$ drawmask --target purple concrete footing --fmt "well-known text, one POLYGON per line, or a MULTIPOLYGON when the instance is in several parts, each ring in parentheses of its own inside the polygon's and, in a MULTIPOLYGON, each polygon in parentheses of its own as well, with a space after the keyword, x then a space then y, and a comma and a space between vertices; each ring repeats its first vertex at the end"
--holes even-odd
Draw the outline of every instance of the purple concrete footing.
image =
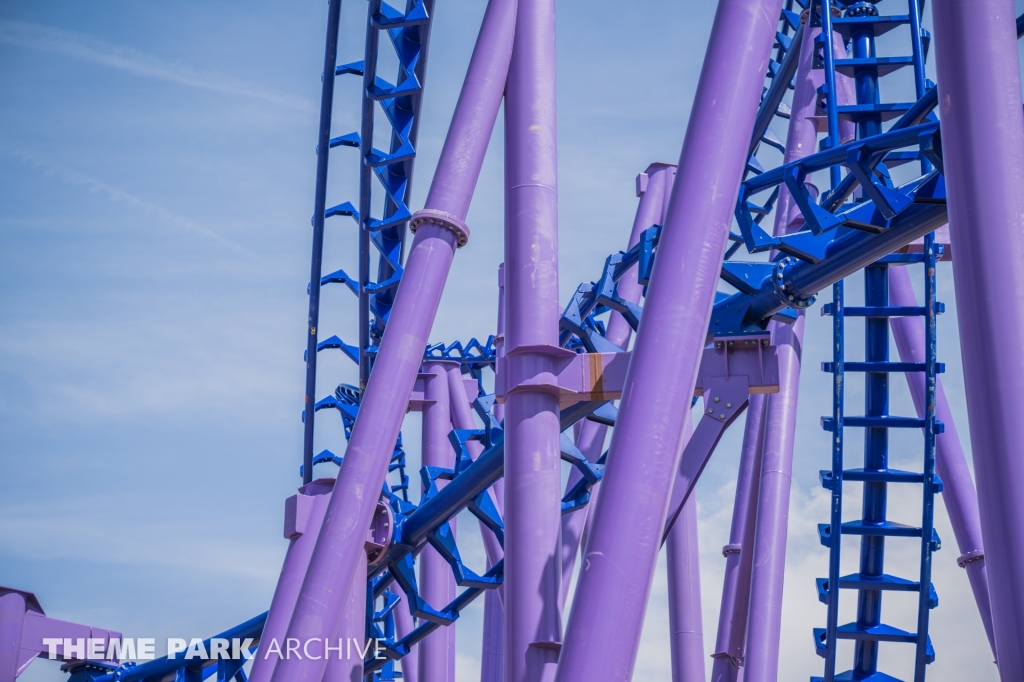
MULTIPOLYGON (((966 570, 985 630, 994 654, 994 642, 989 594, 989 583, 986 567, 977 494, 956 427, 941 381, 936 378, 936 416, 944 425, 944 432, 936 436, 935 470, 944 485, 941 496, 949 516, 960 554, 959 562, 966 570)), ((890 327, 902 362, 925 362, 925 338, 924 321, 917 316, 890 319, 890 327)), ((889 267, 889 305, 913 307, 919 306, 906 267, 889 267)), ((918 416, 923 419, 926 397, 925 377, 920 371, 905 374, 918 416)))
MULTIPOLYGON (((451 428, 450 394, 448 372, 452 370, 459 371, 458 362, 425 362, 421 376, 425 379, 424 404, 422 412, 422 465, 450 469, 454 467, 454 451, 448 439, 451 428)), ((419 567, 419 595, 433 607, 440 610, 455 597, 454 577, 448 562, 429 544, 422 550, 417 560, 419 567)), ((435 682, 454 682, 449 660, 454 649, 455 629, 452 625, 437 628, 418 644, 419 680, 435 682)), ((447 481, 436 481, 438 488, 443 488, 447 481)), ((449 522, 454 530, 455 518, 449 522)))
MULTIPOLYGON (((555 74, 555 9, 553 0, 520 0, 517 7, 515 36, 505 100, 505 176, 506 198, 505 257, 505 354, 510 374, 521 377, 552 372, 554 351, 558 349, 558 257, 555 74)), ((561 575, 559 541, 561 507, 559 398, 546 386, 533 384, 507 387, 505 399, 505 682, 547 682, 553 678, 561 640, 561 620, 558 600, 561 575)))
POLYGON ((595 679, 614 682, 630 680, 682 445, 684 426, 693 392, 737 192, 746 161, 748 141, 722 131, 752 130, 781 8, 781 0, 723 0, 719 3, 686 135, 642 317, 624 387, 601 491, 596 504, 556 677, 561 682, 595 679), (629 590, 622 589, 624 578, 631 582, 629 590))
POLYGON ((741 452, 729 542, 723 549, 726 565, 723 581, 723 590, 711 678, 712 682, 735 682, 744 651, 749 601, 755 526, 759 492, 766 398, 763 394, 750 395, 741 452))
POLYGON ((990 592, 998 666, 1003 681, 1024 679, 1024 496, 1024 459, 1020 452, 1020 428, 1024 420, 1024 348, 1024 231, 1024 126, 1014 4, 1009 0, 937 0, 932 4, 938 81, 939 116, 943 125, 942 149, 945 168, 954 278, 971 439, 990 592))

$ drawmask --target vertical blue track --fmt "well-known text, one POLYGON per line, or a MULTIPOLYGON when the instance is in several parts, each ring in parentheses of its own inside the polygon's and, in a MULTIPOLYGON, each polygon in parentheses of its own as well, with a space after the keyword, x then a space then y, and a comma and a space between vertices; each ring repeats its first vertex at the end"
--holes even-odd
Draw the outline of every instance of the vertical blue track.
MULTIPOLYGON (((914 643, 914 681, 924 681, 926 664, 935 659, 927 632, 929 611, 939 603, 931 583, 931 555, 940 545, 933 528, 934 494, 942 489, 934 473, 935 433, 942 427, 934 419, 936 358, 935 331, 935 248, 931 234, 927 235, 922 254, 893 254, 864 269, 864 307, 846 308, 842 281, 833 286, 833 302, 822 311, 833 316, 833 360, 822 367, 833 374, 833 414, 822 420, 824 428, 832 433, 832 468, 821 472, 822 485, 831 491, 831 522, 818 526, 822 544, 830 549, 829 576, 817 581, 820 600, 828 606, 826 627, 814 631, 815 644, 826 665, 823 680, 869 680, 883 682, 896 679, 877 670, 879 649, 882 642, 914 643), (919 367, 889 361, 889 317, 910 314, 926 316, 927 358, 919 367), (927 387, 925 419, 894 417, 889 414, 889 379, 892 372, 924 371, 927 387), (908 311, 889 307, 888 270, 891 263, 924 263, 926 306, 908 311), (923 428, 924 443, 921 473, 893 470, 888 465, 888 432, 889 428, 923 428), (887 520, 888 485, 920 483, 923 488, 921 526, 906 526, 887 520), (921 542, 920 566, 915 582, 885 573, 885 538, 916 538, 921 542), (918 593, 916 632, 907 632, 882 623, 883 596, 888 590, 918 593), (865 362, 845 361, 845 318, 851 315, 865 318, 865 362), (844 399, 846 372, 863 373, 865 384, 865 416, 845 416, 844 399), (862 469, 844 469, 844 428, 864 427, 864 457, 862 469), (861 519, 842 522, 843 482, 860 482, 863 486, 861 519), (857 574, 839 576, 843 535, 860 536, 859 568, 857 574), (856 622, 841 625, 837 622, 841 589, 855 589, 857 598, 856 622), (840 638, 854 641, 853 669, 837 676, 837 645, 840 638)), ((830 133, 822 148, 835 146, 839 117, 847 117, 856 124, 858 140, 881 135, 884 122, 909 110, 914 103, 881 103, 878 78, 904 66, 913 66, 917 98, 926 95, 924 68, 926 33, 921 29, 919 0, 908 0, 908 14, 881 17, 872 2, 849 2, 843 17, 833 19, 830 12, 821 13, 822 34, 816 42, 826 71, 825 99, 830 133), (901 25, 911 27, 911 56, 877 57, 874 38, 901 25), (838 106, 833 69, 854 78, 856 103, 838 106), (852 54, 846 59, 836 59, 829 36, 833 29, 845 36, 852 54)), ((884 163, 875 168, 876 187, 865 186, 865 194, 884 194, 893 187, 884 163)), ((917 153, 890 154, 889 163, 920 158, 917 153)), ((830 168, 832 189, 842 180, 839 165, 830 168)), ((922 173, 932 170, 927 160, 921 159, 922 173)))

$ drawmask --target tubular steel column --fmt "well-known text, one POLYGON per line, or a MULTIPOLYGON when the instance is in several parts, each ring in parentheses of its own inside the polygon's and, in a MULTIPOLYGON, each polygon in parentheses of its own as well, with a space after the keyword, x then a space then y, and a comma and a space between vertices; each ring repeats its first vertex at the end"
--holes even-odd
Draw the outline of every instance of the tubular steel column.
MULTIPOLYGON (((395 619, 396 636, 399 640, 414 630, 414 621, 406 602, 407 597, 402 594, 402 600, 393 611, 395 619)), ((418 669, 418 647, 414 645, 400 661, 403 682, 419 682, 418 669)))
POLYGON ((744 433, 729 542, 723 549, 726 563, 717 636, 711 682, 735 682, 744 651, 749 601, 755 524, 758 502, 763 441, 765 398, 764 394, 753 394, 750 398, 744 433))
MULTIPOLYGON (((480 682, 504 682, 504 610, 498 590, 486 590, 484 597, 484 616, 480 682)), ((498 310, 496 326, 495 343, 496 358, 504 358, 504 263, 498 267, 498 310)), ((499 513, 504 514, 504 477, 495 482, 492 488, 499 513)), ((498 423, 502 423, 504 416, 504 405, 495 403, 492 408, 494 416, 498 423)))
MULTIPOLYGON (((323 682, 363 682, 363 657, 360 652, 367 650, 367 600, 366 557, 365 552, 357 565, 357 569, 350 587, 336 635, 330 643, 332 649, 324 654, 328 656, 323 682), (339 645, 343 648, 335 653, 333 647, 339 645)), ((369 656, 373 655, 372 644, 369 649, 369 656)))
MULTIPOLYGON (((706 682, 701 604, 696 494, 691 494, 684 505, 677 520, 669 534, 666 545, 670 634, 670 646, 673 682, 706 682)), ((684 448, 692 433, 692 421, 684 421, 684 448)))
MULTIPOLYGON (((668 195, 675 177, 675 166, 657 163, 650 165, 637 179, 637 194, 640 199, 627 248, 631 248, 638 242, 643 231, 662 222, 668 195)), ((564 609, 577 556, 590 508, 594 505, 600 487, 599 483, 591 488, 591 500, 589 504, 563 517, 561 522, 562 576, 559 607, 564 609)), ((575 444, 590 462, 595 462, 601 457, 608 426, 585 419, 580 427, 580 433, 575 444)), ((611 311, 606 336, 608 341, 624 350, 628 348, 632 329, 620 313, 611 311)), ((636 266, 632 266, 617 283, 617 292, 620 298, 634 304, 639 303, 643 288, 637 280, 636 266)), ((572 467, 564 490, 569 491, 583 477, 578 468, 572 467)))
POLYGON ((998 664, 1002 680, 1024 679, 1024 494, 1024 459, 1020 455, 1020 429, 1024 419, 1024 300, 1024 270, 1019 266, 1024 258, 1024 124, 1013 3, 1008 0, 936 0, 932 7, 934 25, 950 229, 955 255, 953 266, 970 427, 988 575, 998 664))
MULTIPOLYGON (((422 375, 426 379, 422 425, 422 465, 450 469, 454 468, 454 452, 448 438, 451 427, 450 398, 448 372, 453 367, 458 372, 458 364, 449 362, 425 362, 422 375)), ((454 576, 446 560, 429 544, 419 555, 419 593, 426 602, 437 608, 449 603, 455 596, 454 576)), ((419 679, 425 682, 455 682, 449 675, 449 662, 450 652, 454 647, 454 626, 439 627, 418 644, 419 679)), ((446 481, 437 481, 438 489, 443 488, 446 481)), ((454 531, 454 517, 450 522, 454 531)))
MULTIPOLYGON (((387 327, 358 414, 330 504, 287 633, 301 640, 326 636, 337 629, 345 596, 336 586, 350 584, 376 504, 429 334, 455 249, 468 238, 468 229, 463 222, 498 110, 506 78, 514 23, 514 1, 490 0, 475 49, 426 204, 427 208, 413 217, 409 226, 417 228, 387 327)), ((289 659, 274 669, 274 682, 320 682, 325 662, 289 659)))
MULTIPOLYGON (((985 630, 994 654, 995 650, 989 594, 989 583, 985 561, 977 493, 941 382, 936 380, 936 416, 944 425, 944 432, 936 436, 936 472, 944 484, 942 496, 961 555, 957 562, 966 570, 985 630)), ((889 321, 901 361, 921 363, 925 361, 925 329, 919 317, 896 317, 889 321)), ((894 267, 889 270, 889 305, 914 308, 918 305, 906 267, 894 267)), ((919 372, 905 373, 919 419, 925 417, 926 391, 924 376, 919 372)))
MULTIPOLYGON (((777 679, 790 494, 804 322, 802 310, 796 323, 789 325, 774 322, 770 323, 774 345, 778 348, 780 392, 766 396, 763 441, 752 552, 753 567, 750 579, 749 608, 744 658, 744 682, 769 682, 777 679)), ((815 152, 817 131, 814 117, 817 89, 826 79, 825 71, 814 68, 814 44, 822 28, 807 26, 808 33, 803 40, 796 76, 784 163, 790 163, 815 152)), ((774 236, 782 236, 799 230, 804 222, 797 203, 790 201, 789 189, 782 187, 773 232, 774 236)), ((835 78, 838 101, 851 97, 845 79, 835 78)), ((841 36, 832 33, 833 49, 840 54, 844 51, 841 36)), ((852 137, 852 127, 846 126, 846 134, 852 137)))
MULTIPOLYGON (((276 640, 279 645, 278 649, 283 650, 288 620, 294 608, 327 507, 334 479, 318 479, 299 488, 298 495, 311 497, 311 508, 304 527, 299 535, 292 537, 284 560, 267 619, 261 635, 261 641, 269 643, 265 649, 273 649, 269 642, 276 640)), ((265 682, 271 678, 273 670, 278 661, 278 655, 272 655, 268 652, 262 655, 254 656, 249 682, 265 682)), ((291 510, 286 506, 286 522, 286 532, 299 530, 294 528, 288 528, 290 520, 294 520, 298 510, 291 510)), ((295 502, 289 501, 287 505, 298 505, 300 497, 296 496, 295 502)), ((302 504, 308 503, 303 499, 302 504)))
POLYGON ((509 373, 505 403, 505 682, 547 682, 553 678, 561 639, 559 588, 561 573, 559 558, 560 491, 559 398, 545 386, 515 385, 516 381, 550 372, 559 343, 558 324, 561 310, 558 299, 558 276, 555 69, 555 10, 553 0, 519 0, 512 60, 509 70, 505 108, 506 124, 505 183, 506 189, 505 270, 506 363, 509 373))
POLYGON ((719 3, 681 155, 667 216, 623 392, 600 495, 595 506, 586 551, 556 678, 562 682, 598 679, 610 682, 630 680, 634 667, 639 637, 682 445, 683 429, 693 391, 738 188, 747 157, 747 140, 722 131, 752 131, 782 0, 723 0, 719 3), (630 590, 621 589, 624 575, 633 583, 630 590))

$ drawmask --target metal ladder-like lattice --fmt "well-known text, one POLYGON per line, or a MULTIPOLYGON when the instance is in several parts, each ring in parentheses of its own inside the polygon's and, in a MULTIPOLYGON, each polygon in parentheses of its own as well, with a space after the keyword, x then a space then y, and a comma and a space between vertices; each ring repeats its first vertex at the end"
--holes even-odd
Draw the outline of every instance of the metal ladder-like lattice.
MULTIPOLYGON (((820 542, 830 550, 828 577, 817 579, 818 599, 828 606, 826 627, 813 630, 816 650, 825 660, 824 676, 811 679, 828 682, 850 680, 895 681, 877 668, 880 643, 914 644, 914 681, 923 682, 926 666, 935 656, 928 633, 929 611, 939 604, 931 579, 931 556, 941 545, 933 526, 935 493, 943 486, 935 473, 935 438, 943 426, 935 417, 935 376, 942 368, 936 360, 936 315, 942 308, 935 300, 935 264, 941 250, 929 233, 920 253, 891 254, 864 269, 865 306, 845 307, 843 281, 833 285, 833 302, 821 311, 833 317, 833 361, 822 366, 833 375, 833 414, 822 419, 822 427, 832 434, 832 468, 819 473, 823 487, 831 491, 831 522, 819 525, 820 542), (919 315, 925 318, 926 355, 923 363, 892 362, 889 358, 889 317, 919 315), (888 415, 889 377, 898 372, 923 372, 926 378, 926 411, 923 419, 888 415), (924 264, 925 306, 911 309, 889 306, 888 281, 890 264, 920 263, 924 264), (924 434, 922 469, 917 472, 894 470, 888 466, 888 430, 894 428, 921 428, 924 434), (906 526, 887 519, 888 485, 920 484, 923 488, 920 526, 906 526), (887 538, 917 538, 921 547, 917 579, 900 578, 885 572, 884 551, 887 538), (883 595, 887 592, 918 593, 916 631, 908 632, 882 622, 883 595), (865 318, 865 361, 845 361, 845 318, 865 318), (863 373, 865 384, 865 415, 846 417, 844 399, 846 374, 863 373), (864 428, 864 466, 847 469, 844 463, 844 429, 864 428), (844 522, 842 511, 844 482, 860 482, 863 486, 861 519, 844 522), (840 576, 842 536, 860 537, 860 559, 857 573, 840 576), (856 621, 839 624, 839 601, 844 589, 857 595, 856 621), (838 640, 854 641, 853 669, 836 675, 838 640)), ((882 134, 882 124, 909 111, 914 103, 882 103, 878 95, 878 78, 903 67, 913 67, 918 99, 933 85, 925 81, 924 69, 929 37, 920 24, 920 0, 908 0, 906 14, 882 16, 872 2, 845 3, 844 15, 833 19, 832 12, 819 12, 816 17, 823 29, 815 44, 827 76, 821 94, 831 133, 822 143, 823 150, 838 145, 838 121, 842 117, 855 122, 858 140, 882 134), (905 24, 910 27, 912 55, 877 57, 874 38, 905 24), (840 105, 836 100, 835 72, 852 77, 857 101, 840 105), (846 59, 835 58, 830 37, 834 29, 846 40, 851 53, 846 59)), ((919 159, 926 174, 932 166, 916 152, 892 152, 876 166, 870 183, 861 182, 865 194, 891 195, 893 185, 886 167, 919 159)), ((831 169, 832 193, 841 182, 839 165, 831 169)))

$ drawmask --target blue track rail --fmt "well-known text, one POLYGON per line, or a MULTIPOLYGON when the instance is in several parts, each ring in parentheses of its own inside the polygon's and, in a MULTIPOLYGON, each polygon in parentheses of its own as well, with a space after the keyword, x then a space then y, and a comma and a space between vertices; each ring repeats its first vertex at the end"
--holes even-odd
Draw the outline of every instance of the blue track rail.
MULTIPOLYGON (((831 491, 831 519, 819 527, 820 542, 829 549, 829 576, 817 580, 819 600, 828 606, 826 627, 813 629, 815 649, 825 660, 824 682, 847 680, 896 680, 878 669, 879 648, 883 642, 914 644, 914 682, 924 682, 926 666, 935 656, 928 634, 929 611, 939 603, 931 581, 931 554, 941 546, 933 527, 935 493, 942 489, 935 473, 935 434, 942 428, 935 418, 936 335, 935 268, 937 248, 931 233, 925 235, 923 253, 882 257, 864 268, 864 307, 845 308, 843 281, 833 284, 833 302, 821 311, 833 317, 833 359, 822 368, 833 375, 833 411, 821 423, 832 435, 832 468, 819 473, 823 487, 831 491), (913 366, 889 361, 889 317, 901 315, 924 315, 926 322, 926 360, 913 366), (924 419, 897 417, 889 415, 889 380, 892 372, 924 372, 927 381, 926 412, 924 419), (888 269, 891 263, 924 263, 926 302, 922 308, 905 309, 888 306, 888 269), (920 473, 889 468, 888 433, 890 428, 922 428, 924 444, 920 473), (894 484, 922 485, 922 516, 920 525, 906 526, 887 519, 888 486, 894 484), (915 581, 886 573, 885 552, 887 538, 917 538, 921 545, 920 563, 915 581), (908 632, 884 623, 882 619, 883 594, 896 591, 919 594, 915 632, 908 632), (845 362, 846 317, 865 319, 865 361, 845 362), (864 374, 865 406, 863 417, 845 415, 845 388, 847 372, 864 374), (846 428, 864 428, 864 458, 862 468, 845 469, 844 434, 846 428), (843 490, 846 480, 863 485, 861 519, 843 522, 843 490), (842 536, 859 536, 860 554, 858 573, 840 576, 842 536), (850 624, 839 624, 840 595, 847 588, 857 596, 856 620, 850 624), (853 667, 837 675, 839 640, 854 641, 853 667)), ((820 231, 830 227, 836 205, 850 195, 854 180, 887 218, 893 217, 913 204, 893 186, 887 166, 918 159, 923 173, 931 173, 936 141, 927 124, 919 125, 930 85, 923 76, 928 34, 921 28, 919 0, 907 0, 907 14, 882 16, 872 1, 846 3, 842 17, 833 17, 823 0, 818 17, 822 30, 815 43, 827 75, 822 93, 830 130, 821 147, 837 150, 838 120, 845 117, 855 124, 860 149, 850 148, 846 159, 851 172, 844 180, 838 163, 829 168, 832 191, 823 198, 822 206, 809 206, 820 231), (918 103, 882 103, 879 94, 879 78, 904 67, 912 67, 918 103), (877 56, 875 37, 900 26, 910 26, 911 55, 877 56), (836 72, 853 78, 857 102, 841 105, 836 101, 836 72), (894 152, 894 146, 876 145, 879 140, 893 144, 915 131, 924 136, 917 152, 894 152), (847 58, 836 58, 831 37, 833 30, 843 35, 850 53, 847 58), (885 135, 882 124, 894 118, 900 118, 885 135)), ((765 242, 748 229, 745 234, 753 242, 765 242)))

